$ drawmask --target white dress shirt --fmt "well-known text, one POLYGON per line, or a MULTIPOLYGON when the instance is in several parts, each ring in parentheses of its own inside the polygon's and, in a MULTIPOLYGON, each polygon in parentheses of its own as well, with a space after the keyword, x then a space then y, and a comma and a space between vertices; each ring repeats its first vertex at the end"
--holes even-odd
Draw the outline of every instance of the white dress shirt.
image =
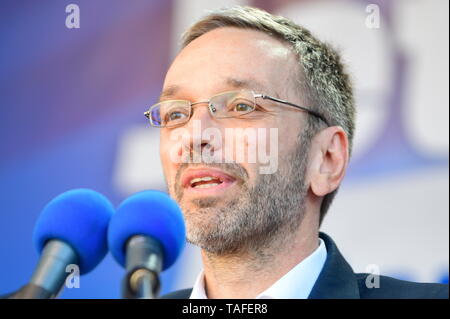
MULTIPOLYGON (((319 238, 320 243, 318 247, 313 253, 303 260, 277 281, 271 286, 256 297, 256 299, 307 299, 321 271, 326 260, 327 254, 326 248, 323 240, 319 238)), ((205 292, 204 277, 204 272, 201 271, 195 283, 191 294, 190 299, 208 299, 205 292)))

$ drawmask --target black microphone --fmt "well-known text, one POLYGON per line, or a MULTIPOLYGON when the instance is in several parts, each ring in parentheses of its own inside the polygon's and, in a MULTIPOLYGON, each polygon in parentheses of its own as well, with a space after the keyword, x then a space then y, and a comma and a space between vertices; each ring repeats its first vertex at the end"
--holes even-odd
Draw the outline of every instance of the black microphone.
POLYGON ((33 240, 41 257, 29 283, 8 298, 13 299, 42 299, 55 298, 62 289, 69 274, 66 270, 68 265, 77 265, 81 274, 87 273, 96 267, 107 253, 107 230, 109 221, 114 211, 112 204, 102 195, 94 191, 86 189, 76 189, 61 194, 48 203, 40 215, 34 229, 33 240))
POLYGON ((182 252, 185 242, 185 227, 181 211, 177 203, 166 194, 158 191, 144 191, 129 197, 121 204, 112 218, 108 230, 108 242, 109 248, 116 261, 126 269, 126 274, 122 286, 122 294, 124 298, 133 299, 152 299, 158 297, 160 286, 159 273, 171 266, 182 252))

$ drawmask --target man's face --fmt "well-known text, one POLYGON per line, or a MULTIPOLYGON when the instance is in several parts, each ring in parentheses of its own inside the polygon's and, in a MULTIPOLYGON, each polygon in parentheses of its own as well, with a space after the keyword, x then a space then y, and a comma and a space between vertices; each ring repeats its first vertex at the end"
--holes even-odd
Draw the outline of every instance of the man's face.
MULTIPOLYGON (((305 185, 306 163, 306 150, 302 149, 298 137, 305 122, 304 113, 267 100, 256 99, 261 109, 238 118, 227 118, 219 119, 212 116, 206 103, 193 106, 193 113, 189 122, 180 127, 191 136, 181 142, 172 138, 177 128, 161 128, 160 154, 170 194, 178 201, 185 216, 188 240, 210 252, 225 253, 238 250, 245 246, 254 246, 267 240, 286 224, 297 225, 300 221, 307 189, 305 185), (264 142, 266 152, 277 149, 277 170, 271 174, 261 174, 261 166, 268 164, 260 161, 258 155, 255 161, 250 161, 250 155, 245 162, 226 161, 224 156, 231 154, 233 159, 243 149, 237 149, 237 144, 243 145, 245 153, 252 152, 255 141, 234 131, 234 138, 227 138, 227 129, 253 129, 257 136, 257 149, 264 142), (174 155, 184 159, 201 150, 206 150, 214 159, 214 163, 183 163, 179 160, 174 160, 174 155), (221 137, 198 136, 194 131, 200 127, 202 131, 213 128, 221 137), (277 131, 276 146, 269 136, 274 133, 271 128, 277 131), (258 134, 265 129, 265 136, 258 134)), ((206 33, 192 42, 180 52, 167 73, 161 100, 188 100, 192 102, 207 101, 213 96, 223 92, 239 90, 250 90, 283 99, 303 106, 306 102, 297 94, 292 81, 297 65, 296 58, 286 45, 261 32, 234 28, 219 28, 206 33)))

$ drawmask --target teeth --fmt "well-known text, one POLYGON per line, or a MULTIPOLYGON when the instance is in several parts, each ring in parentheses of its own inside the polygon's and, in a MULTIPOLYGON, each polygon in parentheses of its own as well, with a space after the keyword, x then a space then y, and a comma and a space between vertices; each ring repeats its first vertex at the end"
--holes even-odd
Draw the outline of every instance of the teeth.
POLYGON ((211 183, 207 184, 203 184, 195 186, 193 187, 196 188, 207 188, 219 185, 218 183, 211 183))
POLYGON ((194 183, 202 181, 210 181, 214 179, 218 179, 219 178, 215 178, 210 176, 205 176, 207 177, 195 178, 190 181, 191 186, 194 183))

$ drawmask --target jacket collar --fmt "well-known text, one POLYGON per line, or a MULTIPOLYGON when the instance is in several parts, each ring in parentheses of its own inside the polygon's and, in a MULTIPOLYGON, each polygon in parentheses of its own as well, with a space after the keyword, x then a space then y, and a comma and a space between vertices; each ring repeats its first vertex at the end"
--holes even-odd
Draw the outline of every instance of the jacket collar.
POLYGON ((341 254, 333 240, 329 236, 324 233, 320 232, 319 236, 325 243, 327 251, 327 258, 320 274, 308 298, 311 299, 359 299, 360 297, 358 283, 355 274, 350 266, 341 254))

